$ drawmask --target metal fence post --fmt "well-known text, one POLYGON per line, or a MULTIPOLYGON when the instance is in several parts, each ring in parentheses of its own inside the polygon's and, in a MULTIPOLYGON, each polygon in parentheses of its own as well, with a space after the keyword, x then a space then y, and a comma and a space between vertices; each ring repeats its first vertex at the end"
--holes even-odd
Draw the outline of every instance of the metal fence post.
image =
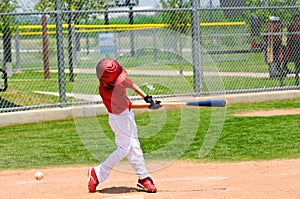
POLYGON ((194 91, 196 95, 200 95, 201 92, 203 92, 203 72, 202 63, 201 59, 202 59, 201 55, 200 32, 200 14, 198 9, 199 7, 199 0, 192 0, 191 3, 192 11, 191 15, 192 15, 191 27, 192 47, 192 55, 193 65, 194 85, 194 91))
POLYGON ((16 70, 19 71, 21 70, 20 65, 21 67, 21 63, 20 48, 20 44, 19 39, 20 41, 19 33, 18 29, 15 33, 14 37, 15 41, 16 55, 16 70))
POLYGON ((57 47, 57 51, 58 71, 59 91, 59 92, 61 107, 66 107, 66 88, 65 81, 64 62, 64 50, 63 39, 62 20, 62 15, 61 4, 61 0, 57 0, 55 1, 56 19, 56 31, 57 47))
MULTIPOLYGON (((244 49, 246 52, 247 48, 247 31, 246 22, 243 27, 243 31, 244 37, 243 36, 244 40, 244 49)), ((248 53, 245 52, 244 55, 244 56, 245 61, 248 57, 248 53)))
POLYGON ((70 82, 74 82, 74 76, 73 69, 76 68, 76 44, 76 34, 75 25, 73 24, 72 23, 70 27, 68 27, 69 35, 68 42, 69 42, 68 46, 69 62, 69 80, 70 82))
POLYGON ((156 31, 153 31, 153 41, 154 55, 154 63, 157 63, 157 50, 158 52, 157 45, 157 41, 156 37, 157 39, 157 35, 156 31))
MULTIPOLYGON (((135 55, 135 51, 134 38, 134 30, 130 30, 130 47, 131 51, 130 49, 131 56, 134 56, 135 55)), ((133 10, 133 6, 131 5, 129 5, 129 24, 134 24, 133 10)))

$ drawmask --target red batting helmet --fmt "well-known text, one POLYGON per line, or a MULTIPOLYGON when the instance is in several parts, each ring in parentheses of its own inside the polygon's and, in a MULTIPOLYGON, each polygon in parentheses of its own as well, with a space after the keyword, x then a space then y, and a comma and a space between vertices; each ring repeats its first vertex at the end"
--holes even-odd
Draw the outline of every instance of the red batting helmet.
POLYGON ((101 82, 105 84, 117 85, 118 84, 122 83, 127 77, 127 71, 121 67, 121 66, 116 60, 109 58, 104 58, 97 64, 96 69, 96 73, 99 80, 101 82))

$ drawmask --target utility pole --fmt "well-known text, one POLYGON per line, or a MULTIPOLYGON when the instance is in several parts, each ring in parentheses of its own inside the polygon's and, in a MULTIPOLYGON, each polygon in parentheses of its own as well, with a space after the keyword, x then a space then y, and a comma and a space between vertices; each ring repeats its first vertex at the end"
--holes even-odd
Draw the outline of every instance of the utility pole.
POLYGON ((64 63, 64 50, 63 39, 62 20, 62 15, 61 4, 61 0, 57 0, 55 1, 56 21, 56 30, 57 50, 57 54, 58 70, 59 90, 59 92, 61 107, 66 107, 66 90, 65 77, 64 68, 65 70, 64 63))
MULTIPOLYGON (((135 5, 131 3, 130 0, 126 0, 126 5, 129 6, 129 24, 134 24, 133 10, 133 5, 135 5)), ((134 56, 135 55, 134 38, 134 33, 132 29, 130 32, 130 48, 131 56, 134 56)))
MULTIPOLYGON (((12 38, 11 33, 12 33, 10 25, 11 16, 7 15, 9 16, 4 16, 3 25, 3 50, 4 48, 3 55, 3 59, 4 65, 3 67, 6 72, 8 76, 12 76, 12 58, 11 49, 12 41, 11 43, 12 38)), ((10 11, 10 2, 9 0, 5 0, 4 2, 5 6, 9 9, 7 10, 10 11)))

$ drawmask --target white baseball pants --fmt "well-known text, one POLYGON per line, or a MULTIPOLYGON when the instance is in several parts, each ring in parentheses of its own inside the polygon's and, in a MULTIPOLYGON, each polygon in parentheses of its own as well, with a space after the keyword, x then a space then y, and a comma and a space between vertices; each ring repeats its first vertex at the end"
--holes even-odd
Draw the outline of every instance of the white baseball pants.
POLYGON ((149 176, 145 163, 143 155, 138 138, 137 127, 134 118, 134 113, 128 109, 120 114, 113 114, 109 113, 109 123, 115 135, 115 140, 117 148, 104 162, 95 168, 96 174, 100 183, 105 181, 116 164, 124 158, 127 157, 132 167, 140 179, 143 179, 149 176))

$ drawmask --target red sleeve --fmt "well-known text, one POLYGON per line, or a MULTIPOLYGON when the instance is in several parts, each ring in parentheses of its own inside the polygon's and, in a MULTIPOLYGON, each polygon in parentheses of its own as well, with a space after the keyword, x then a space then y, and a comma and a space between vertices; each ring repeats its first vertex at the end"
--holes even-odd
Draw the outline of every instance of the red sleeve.
POLYGON ((127 88, 133 89, 133 83, 131 79, 127 78, 126 78, 123 83, 123 85, 127 88))

